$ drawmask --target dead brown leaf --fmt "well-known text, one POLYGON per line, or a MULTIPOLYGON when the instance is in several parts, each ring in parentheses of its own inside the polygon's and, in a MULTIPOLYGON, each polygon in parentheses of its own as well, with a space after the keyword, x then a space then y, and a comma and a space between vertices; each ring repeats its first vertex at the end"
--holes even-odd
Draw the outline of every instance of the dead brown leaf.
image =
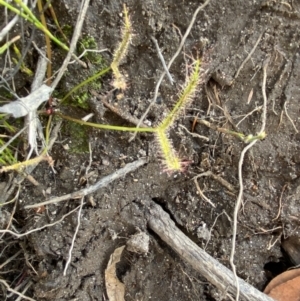
POLYGON ((123 250, 126 246, 122 246, 118 248, 117 248, 110 257, 107 267, 105 271, 105 278, 106 290, 109 301, 125 301, 124 297, 125 293, 125 285, 117 278, 116 273, 116 265, 120 260, 123 250))
POLYGON ((287 271, 279 275, 272 280, 265 289, 264 292, 265 293, 274 299, 278 301, 300 301, 300 269, 292 269, 294 270, 287 271))

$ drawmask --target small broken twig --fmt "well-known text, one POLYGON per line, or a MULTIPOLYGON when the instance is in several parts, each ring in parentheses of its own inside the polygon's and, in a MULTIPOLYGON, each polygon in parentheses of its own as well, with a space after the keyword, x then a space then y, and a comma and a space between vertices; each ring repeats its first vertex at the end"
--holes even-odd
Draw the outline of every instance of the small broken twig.
MULTIPOLYGON (((103 96, 98 93, 94 90, 90 90, 91 94, 103 103, 105 107, 112 111, 112 112, 116 114, 125 120, 133 124, 138 125, 139 121, 137 118, 125 112, 124 112, 115 106, 109 103, 107 99, 112 95, 112 91, 108 92, 108 94, 103 96)), ((143 127, 149 127, 143 123, 140 125, 143 127)))
POLYGON ((78 199, 93 193, 101 188, 106 186, 115 180, 124 176, 128 173, 133 171, 145 164, 146 164, 147 160, 144 158, 138 160, 131 163, 126 164, 124 167, 105 177, 100 180, 95 184, 81 190, 65 195, 58 197, 56 197, 50 200, 43 202, 31 205, 29 205, 25 206, 25 209, 35 208, 40 206, 52 204, 71 199, 78 199))
POLYGON ((284 110, 287 117, 292 124, 293 127, 296 133, 297 133, 299 132, 296 127, 292 119, 289 115, 287 111, 287 107, 286 106, 288 102, 289 101, 285 101, 284 104, 284 110))
POLYGON ((0 283, 4 285, 8 291, 12 292, 12 293, 21 297, 26 300, 35 301, 36 301, 36 300, 26 296, 23 294, 11 288, 7 283, 7 282, 1 279, 0 278, 0 283))
MULTIPOLYGON (((47 224, 41 227, 35 228, 24 233, 17 233, 10 230, 1 230, 0 228, 0 233, 6 234, 10 234, 15 237, 18 238, 20 238, 26 236, 35 232, 37 232, 49 227, 51 227, 55 225, 60 223, 61 222, 68 216, 74 212, 77 211, 80 206, 77 206, 77 207, 64 215, 58 220, 53 222, 54 223, 47 224)), ((3 266, 0 266, 0 270, 1 268, 3 266)))
MULTIPOLYGON (((72 240, 71 245, 69 250, 68 259, 65 266, 63 274, 65 277, 69 265, 70 265, 72 257, 72 253, 74 246, 76 238, 77 237, 81 222, 81 216, 82 210, 84 203, 84 197, 82 197, 81 200, 78 212, 77 219, 77 223, 76 227, 72 240)), ((89 141, 89 154, 90 152, 89 160, 89 164, 87 167, 85 172, 85 176, 87 176, 87 175, 92 163, 92 153, 91 144, 89 141)))
POLYGON ((81 1, 80 12, 77 18, 76 27, 75 25, 73 36, 70 44, 69 51, 60 69, 58 74, 55 79, 52 85, 52 89, 54 90, 60 81, 66 70, 71 58, 74 54, 78 39, 79 39, 81 32, 83 24, 89 5, 90 0, 83 0, 81 1))
POLYGON ((273 219, 272 220, 272 221, 276 221, 279 217, 281 213, 282 209, 282 202, 283 194, 285 190, 288 185, 287 183, 283 186, 282 190, 279 200, 279 207, 277 216, 273 219))
POLYGON ((242 63, 238 70, 237 71, 234 77, 234 81, 237 78, 240 72, 244 66, 251 57, 258 45, 262 37, 263 33, 261 33, 254 46, 246 58, 242 63))
POLYGON ((197 190, 201 197, 203 199, 207 202, 213 207, 215 208, 216 206, 210 199, 205 196, 200 187, 196 178, 194 178, 194 182, 196 186, 197 190))
POLYGON ((166 74, 171 84, 173 85, 174 80, 173 79, 170 73, 163 57, 158 44, 157 40, 152 36, 151 35, 151 39, 154 43, 156 47, 157 52, 162 64, 166 74))
POLYGON ((77 223, 76 227, 69 250, 68 258, 63 272, 63 276, 66 276, 66 273, 69 265, 70 265, 72 257, 72 253, 74 246, 77 235, 80 227, 81 222, 81 214, 84 203, 84 197, 82 197, 81 200, 78 212, 77 219, 77 223))
POLYGON ((229 191, 234 193, 236 190, 232 184, 231 184, 220 176, 215 174, 214 173, 210 171, 206 171, 206 172, 199 174, 198 175, 194 177, 194 179, 198 179, 200 177, 211 176, 211 177, 222 185, 229 190, 229 191))

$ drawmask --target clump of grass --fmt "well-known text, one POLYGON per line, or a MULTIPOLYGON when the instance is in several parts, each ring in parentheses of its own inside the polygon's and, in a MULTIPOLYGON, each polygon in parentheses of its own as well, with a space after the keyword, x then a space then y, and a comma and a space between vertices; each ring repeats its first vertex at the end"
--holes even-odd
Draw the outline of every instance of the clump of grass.
POLYGON ((40 30, 58 45, 64 49, 64 50, 69 51, 69 47, 54 36, 38 19, 33 13, 28 6, 23 3, 22 0, 17 0, 13 1, 15 2, 17 6, 12 5, 12 4, 5 0, 0 0, 0 5, 7 8, 11 11, 20 16, 29 22, 33 24, 36 28, 40 30))
MULTIPOLYGON (((13 49, 15 54, 17 58, 12 58, 13 62, 17 65, 19 60, 22 60, 22 57, 21 53, 16 44, 13 44, 13 49)), ((23 61, 22 61, 20 67, 21 72, 25 73, 26 74, 30 77, 32 77, 34 74, 34 72, 27 67, 23 61)))
POLYGON ((11 165, 17 163, 12 146, 6 143, 8 142, 11 135, 15 134, 16 130, 17 129, 13 126, 7 121, 6 114, 0 114, 0 126, 1 130, 0 141, 0 165, 4 166, 11 165))
POLYGON ((4 140, 0 138, 0 165, 5 166, 14 164, 17 162, 13 154, 11 149, 4 144, 6 144, 4 140))

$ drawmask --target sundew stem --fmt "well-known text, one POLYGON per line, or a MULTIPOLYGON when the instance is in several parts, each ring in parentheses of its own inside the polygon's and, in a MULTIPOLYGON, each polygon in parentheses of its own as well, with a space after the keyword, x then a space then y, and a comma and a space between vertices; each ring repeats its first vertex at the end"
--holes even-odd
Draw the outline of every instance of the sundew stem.
POLYGON ((78 119, 67 116, 62 114, 58 112, 56 112, 56 115, 64 119, 80 124, 80 125, 89 126, 96 128, 108 130, 120 131, 135 132, 156 132, 156 129, 154 128, 146 128, 141 127, 141 128, 134 127, 116 126, 112 125, 100 124, 96 123, 88 122, 78 119))

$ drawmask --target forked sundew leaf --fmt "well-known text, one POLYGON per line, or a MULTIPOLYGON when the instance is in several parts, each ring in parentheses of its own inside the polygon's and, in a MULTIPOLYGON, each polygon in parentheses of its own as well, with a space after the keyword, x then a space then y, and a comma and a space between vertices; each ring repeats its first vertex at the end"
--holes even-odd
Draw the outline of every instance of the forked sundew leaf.
POLYGON ((125 301, 124 297, 125 293, 125 285, 117 278, 116 273, 116 265, 120 260, 123 251, 125 247, 125 245, 115 249, 115 250, 111 255, 107 267, 105 271, 105 280, 106 290, 109 301, 125 301))

